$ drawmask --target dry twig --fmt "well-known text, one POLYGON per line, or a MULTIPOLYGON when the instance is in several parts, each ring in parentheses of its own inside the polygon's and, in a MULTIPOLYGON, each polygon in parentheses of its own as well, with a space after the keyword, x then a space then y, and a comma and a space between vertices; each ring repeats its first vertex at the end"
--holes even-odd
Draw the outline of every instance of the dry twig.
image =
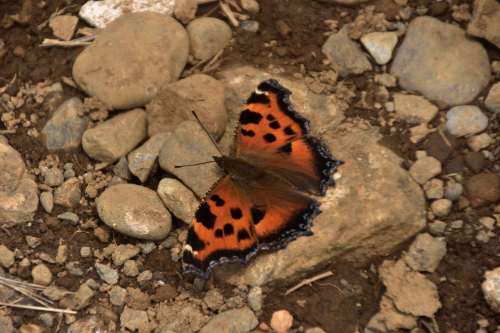
POLYGON ((197 0, 198 5, 201 5, 210 3, 218 1, 219 0, 197 0))
POLYGON ((68 48, 73 47, 87 46, 91 44, 91 42, 95 39, 95 35, 91 36, 86 36, 68 41, 63 41, 55 39, 49 39, 47 38, 43 40, 41 45, 39 46, 42 47, 64 47, 68 48))
POLYGON ((52 312, 68 314, 77 314, 77 312, 72 310, 67 309, 63 309, 47 307, 32 306, 28 305, 24 305, 12 303, 8 303, 0 302, 0 306, 4 306, 9 307, 18 308, 30 310, 41 311, 52 312))
POLYGON ((310 285, 314 282, 319 280, 324 279, 333 275, 333 272, 329 271, 322 273, 310 278, 306 279, 305 279, 301 282, 293 287, 289 289, 285 292, 285 296, 290 294, 295 291, 303 287, 303 286, 310 285))
POLYGON ((234 14, 230 8, 229 5, 222 1, 220 1, 219 4, 224 14, 229 20, 231 24, 235 27, 237 27, 239 26, 239 22, 234 15, 234 14))

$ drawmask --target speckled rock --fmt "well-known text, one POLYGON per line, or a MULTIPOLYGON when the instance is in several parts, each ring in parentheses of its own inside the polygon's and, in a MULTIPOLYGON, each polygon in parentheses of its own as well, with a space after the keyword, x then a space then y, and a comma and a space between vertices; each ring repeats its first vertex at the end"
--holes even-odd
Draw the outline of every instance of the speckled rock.
POLYGON ((485 100, 485 107, 489 110, 493 112, 500 112, 500 82, 496 82, 491 88, 485 100))
POLYGON ((103 162, 113 162, 124 156, 139 144, 146 136, 146 127, 147 125, 146 114, 143 110, 138 109, 117 115, 99 124, 95 127, 84 132, 82 144, 84 150, 90 157, 103 162))
POLYGON ((360 40, 363 45, 379 65, 383 65, 388 63, 391 60, 393 51, 398 41, 398 36, 396 32, 373 32, 362 36, 360 40))
POLYGON ((434 272, 442 259, 446 254, 446 240, 443 238, 436 238, 426 233, 419 234, 403 258, 408 266, 417 271, 434 272))
POLYGON ((423 185, 432 178, 440 174, 442 170, 441 162, 435 158, 431 156, 423 156, 416 161, 410 168, 410 173, 417 183, 423 185))
POLYGON ((209 59, 216 55, 218 52, 226 47, 230 40, 232 35, 232 31, 228 24, 219 19, 211 17, 200 17, 190 22, 186 29, 188 33, 190 42, 192 56, 199 61, 204 61, 209 59))
POLYGON ((249 308, 245 307, 243 308, 230 310, 220 313, 212 318, 200 331, 200 333, 224 332, 239 333, 245 333, 250 331, 255 328, 258 324, 258 320, 252 311, 249 308))
POLYGON ((81 192, 80 183, 78 178, 74 177, 67 180, 60 186, 54 191, 54 203, 69 208, 77 206, 79 204, 81 197, 81 192))
POLYGON ((196 210, 199 205, 199 202, 193 193, 186 186, 176 179, 170 178, 164 178, 159 183, 157 191, 162 201, 172 214, 184 222, 190 224, 196 210))
POLYGON ((500 3, 495 0, 476 0, 474 3, 473 12, 473 16, 467 28, 467 31, 470 35, 486 39, 500 49, 500 3))
POLYGON ((492 309, 498 313, 500 313, 500 266, 494 269, 485 273, 485 280, 482 285, 482 290, 485 298, 488 303, 492 309))
POLYGON ((396 115, 399 118, 405 120, 410 123, 428 123, 435 117, 438 112, 438 108, 434 105, 421 96, 403 94, 399 93, 395 93, 393 97, 394 99, 394 104, 396 115))
POLYGON ((20 154, 12 147, 6 143, 0 142, 0 192, 9 192, 14 191, 18 187, 25 172, 25 164, 20 154))
POLYGON ((96 40, 81 53, 75 61, 73 68, 73 76, 77 84, 88 94, 96 97, 111 108, 126 109, 145 105, 152 99, 163 86, 178 79, 187 61, 189 49, 189 39, 185 30, 179 22, 172 18, 161 14, 149 12, 142 12, 123 15, 111 23, 97 35, 96 40))
POLYGON ((461 105, 471 102, 487 85, 491 76, 488 56, 486 51, 480 43, 466 37, 465 32, 457 26, 446 23, 432 17, 423 16, 413 19, 409 25, 404 39, 396 54, 391 67, 391 73, 399 78, 400 85, 406 90, 419 92, 430 100, 450 105, 461 105))
POLYGON ((10 192, 0 192, 0 224, 14 224, 32 221, 38 206, 39 201, 37 184, 27 175, 22 178, 15 190, 10 192))
POLYGON ((83 112, 83 104, 79 98, 75 97, 66 101, 58 107, 52 116, 42 130, 42 139, 47 149, 52 151, 76 149, 80 147, 83 133, 86 129, 89 121, 84 117, 79 117, 83 112))
POLYGON ((112 228, 124 234, 141 239, 154 240, 159 240, 165 238, 171 229, 171 217, 158 196, 155 192, 145 187, 131 184, 120 184, 109 187, 96 200, 97 211, 99 216, 103 222, 112 228))
POLYGON ((327 40, 322 47, 322 51, 330 61, 334 69, 343 77, 353 74, 361 74, 372 69, 372 66, 367 57, 361 50, 358 44, 349 38, 347 29, 345 27, 337 33, 331 35, 327 40))
POLYGON ((143 184, 146 181, 153 170, 156 164, 159 153, 162 147, 166 140, 170 137, 170 133, 158 133, 152 137, 142 145, 130 153, 128 155, 128 167, 132 174, 138 177, 143 184))
POLYGON ((222 174, 220 169, 215 163, 197 166, 182 168, 175 168, 176 165, 182 165, 208 161, 219 154, 216 148, 200 127, 199 123, 192 121, 185 121, 179 125, 169 140, 164 145, 160 152, 159 158, 159 162, 162 169, 176 176, 194 192, 201 198, 219 178, 222 174))
POLYGON ((446 115, 446 128, 449 132, 449 133, 458 137, 476 134, 485 130, 488 125, 488 119, 477 106, 469 105, 455 107, 449 110, 446 115))

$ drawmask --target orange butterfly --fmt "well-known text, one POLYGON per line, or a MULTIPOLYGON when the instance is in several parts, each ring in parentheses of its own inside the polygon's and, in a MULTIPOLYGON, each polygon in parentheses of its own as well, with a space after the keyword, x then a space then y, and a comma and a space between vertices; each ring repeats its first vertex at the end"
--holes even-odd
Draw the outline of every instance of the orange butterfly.
POLYGON ((237 261, 245 263, 259 251, 282 248, 290 241, 302 235, 311 235, 312 220, 320 211, 318 202, 302 192, 318 195, 324 195, 328 186, 333 183, 331 174, 341 162, 333 158, 328 149, 320 140, 309 135, 309 122, 293 109, 289 99, 290 91, 283 87, 275 80, 268 80, 261 83, 247 101, 246 109, 240 113, 236 144, 230 156, 215 156, 214 160, 227 173, 213 187, 196 212, 183 251, 183 267, 185 272, 193 272, 206 277, 214 266, 223 263, 237 261))

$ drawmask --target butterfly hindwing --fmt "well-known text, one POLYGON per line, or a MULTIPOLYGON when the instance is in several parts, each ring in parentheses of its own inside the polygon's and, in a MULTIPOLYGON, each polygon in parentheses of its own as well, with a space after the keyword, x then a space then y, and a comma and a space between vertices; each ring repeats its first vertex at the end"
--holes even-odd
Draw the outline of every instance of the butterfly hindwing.
POLYGON ((332 157, 327 148, 320 140, 316 139, 309 134, 309 122, 294 110, 290 102, 290 91, 283 87, 275 80, 267 80, 260 84, 256 91, 249 97, 245 110, 240 114, 239 125, 237 132, 236 157, 246 160, 264 169, 279 175, 295 185, 298 189, 317 194, 324 194, 330 182, 331 174, 339 163, 332 157))
POLYGON ((220 263, 232 261, 239 261, 246 262, 257 250, 257 239, 251 220, 250 209, 251 205, 247 198, 238 188, 228 175, 217 183, 213 189, 206 197, 197 210, 188 233, 188 237, 184 248, 183 259, 186 271, 194 271, 203 275, 208 273, 212 267, 220 263))

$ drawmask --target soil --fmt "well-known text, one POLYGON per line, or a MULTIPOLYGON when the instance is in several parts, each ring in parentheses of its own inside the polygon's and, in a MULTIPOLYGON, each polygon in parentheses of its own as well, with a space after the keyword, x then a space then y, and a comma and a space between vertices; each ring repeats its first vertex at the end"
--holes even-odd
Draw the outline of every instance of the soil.
MULTIPOLYGON (((329 68, 323 62, 321 47, 330 29, 323 21, 337 19, 340 25, 353 21, 362 6, 347 7, 309 0, 260 0, 261 11, 254 19, 260 23, 259 33, 238 31, 231 46, 227 50, 223 58, 224 64, 248 64, 267 69, 279 67, 284 68, 287 74, 318 72, 329 68)), ((296 282, 265 288, 264 308, 260 320, 268 322, 274 310, 288 309, 295 318, 294 327, 320 326, 327 332, 353 332, 362 328, 378 309, 378 303, 384 290, 375 269, 384 258, 380 258, 360 268, 350 263, 332 263, 309 274, 313 276, 327 270, 334 272, 333 276, 303 288, 287 296, 283 293, 296 282)), ((475 240, 479 217, 493 214, 493 205, 481 209, 453 212, 445 221, 464 220, 465 228, 446 235, 448 252, 435 273, 431 277, 438 286, 442 307, 435 317, 442 333, 454 329, 460 332, 476 332, 478 319, 487 319, 489 323, 488 332, 493 332, 500 323, 500 315, 493 312, 484 301, 480 287, 484 272, 500 265, 498 245, 495 241, 484 244, 475 240)), ((37 29, 56 9, 67 8, 67 13, 76 14, 85 0, 52 0, 33 4, 31 18, 26 25, 15 24, 7 28, 0 20, 0 37, 5 43, 8 52, 0 62, 0 87, 16 76, 16 82, 7 92, 13 96, 22 84, 30 82, 35 83, 46 80, 60 81, 63 76, 70 77, 73 61, 81 49, 45 48, 38 47, 43 39, 52 37, 50 28, 37 29), (23 57, 15 56, 13 51, 17 46, 25 50, 23 57)), ((102 243, 88 230, 82 229, 52 217, 66 210, 56 207, 51 217, 40 208, 34 223, 0 230, 0 239, 11 249, 19 249, 26 254, 32 253, 24 239, 29 235, 40 237, 42 243, 35 251, 55 257, 59 239, 67 240, 69 245, 68 261, 78 261, 84 272, 88 272, 94 264, 93 258, 82 258, 78 251, 83 245, 100 250, 110 243, 102 243)), ((179 264, 172 261, 167 249, 161 249, 148 255, 143 265, 174 288, 190 286, 190 282, 182 280, 179 264)), ((414 160, 416 149, 426 149, 425 142, 416 146, 409 142, 408 124, 396 123, 392 132, 387 126, 380 129, 384 137, 382 142, 408 161, 414 160)), ((21 129, 15 134, 6 135, 11 145, 19 151, 29 166, 35 166, 48 155, 40 141, 25 134, 27 130, 21 129)), ((74 163, 77 174, 82 174, 90 161, 82 151, 58 154, 62 165, 66 162, 74 163)), ((379 125, 379 114, 366 112, 355 106, 359 98, 358 94, 345 115, 349 118, 362 118, 374 125, 379 125)), ((408 1, 411 7, 425 6, 430 8, 430 14, 446 19, 451 17, 451 6, 438 7, 429 0, 408 1)), ((94 273, 86 273, 81 278, 58 277, 55 284, 74 291, 89 278, 99 279, 94 273)), ((376 10, 385 13, 388 19, 398 13, 399 7, 391 0, 376 0, 376 10)), ((0 16, 18 13, 22 6, 22 1, 0 0, 0 16)), ((373 73, 348 80, 358 90, 367 89, 366 82, 373 73)), ((38 322, 38 312, 14 310, 13 313, 27 321, 38 322)), ((82 220, 97 219, 94 209, 82 208, 77 212, 82 220)), ((454 157, 463 155, 464 142, 459 142, 445 164, 450 163, 454 157)), ((110 231, 114 243, 135 243, 131 239, 110 231)), ((78 90, 65 86, 65 97, 83 96, 78 90)), ((122 277, 119 284, 123 287, 134 286, 136 280, 122 277)), ((500 52, 489 45, 490 59, 500 59, 500 52)), ((55 276, 62 270, 61 266, 48 264, 55 276)), ((43 114, 36 128, 41 129, 49 115, 43 114)), ((28 105, 21 110, 28 114, 39 111, 28 105)), ((460 167, 465 175, 474 174, 462 163, 460 167)), ((499 131, 498 120, 490 119, 495 123, 489 131, 499 131)), ((146 284, 142 289, 154 294, 154 287, 146 284)), ((452 0, 453 4, 469 3, 472 7, 472 1, 460 1, 452 0)), ((230 287, 218 284, 219 289, 229 291, 230 287)), ((202 10, 209 13, 213 5, 207 5, 202 10)), ((398 258, 406 243, 393 257, 398 258)))

